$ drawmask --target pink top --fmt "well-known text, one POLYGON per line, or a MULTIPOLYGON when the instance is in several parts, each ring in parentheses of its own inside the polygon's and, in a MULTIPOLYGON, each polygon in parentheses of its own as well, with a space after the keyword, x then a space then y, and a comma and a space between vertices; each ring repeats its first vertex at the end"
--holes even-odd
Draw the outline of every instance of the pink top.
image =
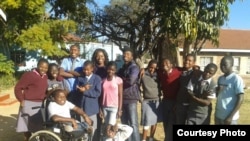
POLYGON ((123 83, 123 81, 120 77, 116 76, 114 76, 111 81, 108 81, 106 77, 103 81, 102 87, 103 89, 103 95, 102 106, 105 107, 118 107, 118 85, 123 83))

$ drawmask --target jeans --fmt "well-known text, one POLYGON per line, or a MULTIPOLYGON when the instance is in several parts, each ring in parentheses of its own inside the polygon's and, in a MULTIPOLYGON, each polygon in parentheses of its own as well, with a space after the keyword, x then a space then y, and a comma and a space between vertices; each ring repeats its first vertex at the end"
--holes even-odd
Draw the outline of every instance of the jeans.
POLYGON ((105 119, 105 125, 112 124, 110 125, 115 125, 116 123, 116 117, 118 109, 119 108, 113 107, 103 107, 103 112, 105 119))
POLYGON ((133 128, 133 132, 129 138, 128 137, 127 141, 140 141, 140 137, 138 120, 137 103, 130 103, 126 104, 123 104, 123 108, 122 106, 123 112, 121 118, 121 122, 124 124, 131 126, 133 128))

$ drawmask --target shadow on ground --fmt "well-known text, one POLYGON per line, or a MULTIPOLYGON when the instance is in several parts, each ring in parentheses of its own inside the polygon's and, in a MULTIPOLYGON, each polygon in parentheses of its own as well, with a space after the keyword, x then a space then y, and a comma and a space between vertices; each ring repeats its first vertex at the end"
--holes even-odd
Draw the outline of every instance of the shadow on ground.
POLYGON ((9 116, 4 116, 0 115, 0 137, 1 141, 23 141, 23 138, 22 133, 17 133, 15 129, 16 125, 17 114, 11 114, 10 118, 9 116))

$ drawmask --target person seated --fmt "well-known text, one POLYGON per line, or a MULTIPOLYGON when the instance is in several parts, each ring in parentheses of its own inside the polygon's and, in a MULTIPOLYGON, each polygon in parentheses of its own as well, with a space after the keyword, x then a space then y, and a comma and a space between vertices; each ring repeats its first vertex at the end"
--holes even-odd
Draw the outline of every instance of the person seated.
POLYGON ((91 127, 93 123, 92 121, 83 110, 73 104, 66 99, 67 95, 67 91, 66 91, 62 89, 57 89, 52 92, 52 100, 49 104, 48 107, 48 111, 49 119, 53 121, 54 122, 59 122, 63 123, 65 131, 70 132, 76 132, 72 134, 76 135, 74 136, 79 136, 80 132, 82 134, 84 130, 88 132, 91 132, 91 127), (82 116, 85 122, 86 123, 81 123, 75 119, 71 117, 70 110, 72 110, 81 116, 82 116))
POLYGON ((114 125, 108 124, 105 128, 104 133, 105 137, 104 135, 104 141, 124 141, 130 137, 133 131, 133 128, 127 125, 119 123, 117 123, 114 125))

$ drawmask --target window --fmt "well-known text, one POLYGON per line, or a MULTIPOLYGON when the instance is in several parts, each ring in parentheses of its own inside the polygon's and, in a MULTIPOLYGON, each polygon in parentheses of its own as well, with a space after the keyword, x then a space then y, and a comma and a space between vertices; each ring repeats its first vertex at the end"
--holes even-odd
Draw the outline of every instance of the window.
POLYGON ((23 64, 25 60, 25 51, 13 51, 9 52, 11 53, 11 60, 17 65, 21 66, 25 66, 25 64, 23 64))
POLYGON ((200 57, 200 69, 203 71, 206 65, 213 62, 213 57, 200 57))
POLYGON ((250 74, 250 57, 248 57, 247 64, 247 72, 245 73, 250 74))
POLYGON ((240 57, 234 57, 234 62, 233 71, 237 73, 239 73, 240 69, 240 57))

